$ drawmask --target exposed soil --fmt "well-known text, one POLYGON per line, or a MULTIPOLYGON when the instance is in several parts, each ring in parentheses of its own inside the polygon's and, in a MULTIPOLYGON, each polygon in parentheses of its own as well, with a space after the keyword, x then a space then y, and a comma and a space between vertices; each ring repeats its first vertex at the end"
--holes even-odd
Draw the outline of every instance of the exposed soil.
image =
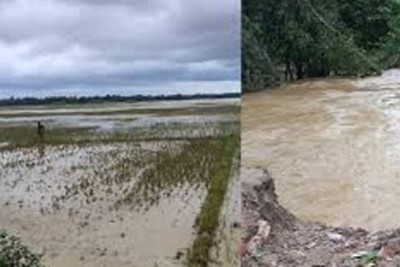
POLYGON ((313 266, 383 266, 387 267, 394 266, 400 266, 400 229, 371 233, 363 229, 343 228, 332 227, 319 223, 301 221, 279 204, 275 190, 274 181, 266 170, 259 168, 245 168, 241 169, 242 191, 242 210, 244 233, 242 249, 242 266, 282 266, 286 267, 313 266))

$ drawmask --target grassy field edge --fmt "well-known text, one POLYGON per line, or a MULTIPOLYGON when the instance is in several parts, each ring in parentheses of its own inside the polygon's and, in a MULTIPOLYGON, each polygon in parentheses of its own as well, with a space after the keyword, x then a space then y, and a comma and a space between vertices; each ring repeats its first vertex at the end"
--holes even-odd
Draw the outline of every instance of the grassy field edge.
POLYGON ((197 234, 192 246, 189 250, 188 257, 188 267, 206 267, 209 263, 209 254, 214 242, 215 232, 218 226, 219 216, 228 188, 231 171, 239 142, 238 136, 234 135, 226 137, 222 151, 220 153, 220 159, 218 167, 212 175, 207 195, 202 207, 201 211, 197 219, 197 234))

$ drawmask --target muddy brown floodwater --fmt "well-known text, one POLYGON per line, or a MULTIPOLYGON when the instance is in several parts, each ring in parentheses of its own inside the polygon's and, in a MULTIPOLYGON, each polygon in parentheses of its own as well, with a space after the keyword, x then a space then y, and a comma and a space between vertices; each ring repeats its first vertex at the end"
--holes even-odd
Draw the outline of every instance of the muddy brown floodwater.
POLYGON ((302 219, 323 222, 331 225, 360 227, 375 231, 400 227, 398 203, 400 196, 400 70, 389 70, 379 77, 360 80, 318 80, 292 84, 273 90, 245 95, 242 101, 242 165, 249 167, 259 166, 268 169, 276 183, 280 203, 302 219))

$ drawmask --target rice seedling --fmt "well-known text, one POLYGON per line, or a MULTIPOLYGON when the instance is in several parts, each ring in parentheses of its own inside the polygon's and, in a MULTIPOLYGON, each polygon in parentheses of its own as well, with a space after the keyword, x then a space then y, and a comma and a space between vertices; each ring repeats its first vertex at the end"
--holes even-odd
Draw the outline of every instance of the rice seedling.
POLYGON ((238 148, 239 143, 236 135, 225 137, 222 141, 222 148, 217 151, 218 163, 217 165, 210 174, 210 182, 208 189, 207 196, 202 205, 202 207, 197 219, 197 234, 192 246, 189 251, 187 260, 190 267, 206 267, 209 263, 209 254, 214 242, 214 233, 218 226, 218 221, 221 208, 226 194, 230 176, 232 169, 232 163, 238 148))
MULTIPOLYGON (((171 213, 164 216, 170 223, 162 227, 169 227, 178 221, 182 224, 176 231, 186 231, 182 242, 186 248, 190 248, 189 263, 198 262, 198 257, 203 257, 207 261, 204 251, 209 249, 210 241, 200 238, 206 232, 210 235, 217 225, 219 208, 226 192, 225 184, 229 178, 227 157, 233 158, 233 152, 229 152, 230 144, 237 138, 238 124, 236 119, 207 120, 197 119, 200 114, 196 114, 196 118, 191 121, 177 119, 171 120, 148 120, 152 123, 138 123, 134 120, 116 124, 114 128, 107 129, 97 126, 76 125, 76 127, 47 123, 43 139, 37 136, 35 126, 13 123, 0 122, 0 144, 5 143, 0 148, 0 204, 4 207, 1 212, 10 216, 15 216, 22 221, 25 213, 36 216, 51 230, 51 220, 62 220, 68 229, 68 236, 59 236, 63 230, 56 229, 53 233, 54 238, 36 240, 36 236, 31 236, 30 229, 21 230, 21 234, 35 239, 31 242, 41 249, 49 243, 55 248, 71 249, 74 238, 93 238, 95 229, 102 229, 103 233, 113 232, 113 225, 124 227, 124 238, 117 234, 118 241, 132 246, 132 236, 140 235, 146 229, 132 228, 130 222, 145 221, 164 209, 168 209, 171 213), (193 238, 195 243, 190 245, 194 225, 197 233, 193 238), (187 216, 184 220, 180 220, 179 216, 187 216)), ((180 116, 201 112, 201 108, 196 107, 188 110, 185 115, 184 109, 169 110, 162 116, 180 116)), ((115 239, 101 239, 112 248, 116 243, 115 239)), ((230 112, 236 108, 229 107, 221 111, 230 112)), ((210 108, 206 113, 212 114, 216 109, 210 108)), ((176 245, 176 251, 185 249, 176 245)), ((89 260, 89 256, 83 253, 84 259, 89 260)), ((164 222, 151 221, 156 225, 164 222)), ((48 255, 44 255, 45 261, 49 260, 48 255)), ((129 257, 120 253, 118 257, 129 257)), ((170 251, 165 246, 164 251, 170 251)))

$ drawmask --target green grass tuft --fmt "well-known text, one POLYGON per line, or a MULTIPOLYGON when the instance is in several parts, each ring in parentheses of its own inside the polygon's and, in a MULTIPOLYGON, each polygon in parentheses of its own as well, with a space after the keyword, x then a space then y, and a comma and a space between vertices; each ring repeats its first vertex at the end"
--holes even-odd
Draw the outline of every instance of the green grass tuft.
POLYGON ((19 238, 8 234, 4 231, 0 229, 0 267, 42 267, 41 259, 41 255, 31 252, 26 246, 22 245, 19 238))
POLYGON ((207 267, 209 262, 209 254, 214 242, 215 232, 218 226, 219 216, 225 197, 228 187, 230 175, 235 154, 239 142, 237 136, 229 136, 225 138, 223 147, 219 152, 219 163, 211 177, 208 192, 200 213, 197 219, 197 235, 191 248, 188 255, 188 267, 207 267))

